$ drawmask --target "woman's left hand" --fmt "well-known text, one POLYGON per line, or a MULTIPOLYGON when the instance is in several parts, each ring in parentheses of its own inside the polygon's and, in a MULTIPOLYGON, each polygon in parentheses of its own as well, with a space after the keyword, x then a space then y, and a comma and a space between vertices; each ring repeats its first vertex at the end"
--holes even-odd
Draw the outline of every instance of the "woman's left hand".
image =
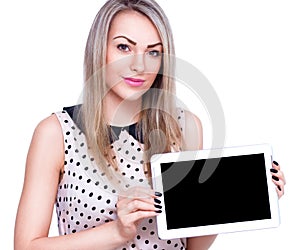
POLYGON ((284 192, 284 186, 286 183, 286 181, 283 173, 280 169, 280 165, 275 161, 273 161, 272 165, 272 169, 270 169, 272 176, 272 180, 273 182, 276 186, 276 190, 279 198, 281 198, 283 196, 284 192))

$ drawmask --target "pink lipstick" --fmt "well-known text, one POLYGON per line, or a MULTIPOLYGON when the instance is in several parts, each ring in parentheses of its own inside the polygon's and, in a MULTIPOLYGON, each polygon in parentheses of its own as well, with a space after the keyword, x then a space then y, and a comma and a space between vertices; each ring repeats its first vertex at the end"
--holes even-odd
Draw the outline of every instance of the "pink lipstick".
POLYGON ((135 78, 126 78, 125 76, 124 80, 126 84, 133 87, 137 87, 142 86, 145 81, 146 80, 135 78))

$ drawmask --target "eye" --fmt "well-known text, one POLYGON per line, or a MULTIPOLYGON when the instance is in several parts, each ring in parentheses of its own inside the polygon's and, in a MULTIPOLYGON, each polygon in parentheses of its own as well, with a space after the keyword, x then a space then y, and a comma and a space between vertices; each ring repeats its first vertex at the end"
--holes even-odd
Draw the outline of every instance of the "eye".
POLYGON ((128 45, 124 44, 120 44, 116 47, 120 50, 126 52, 130 51, 130 49, 128 45))
POLYGON ((161 54, 161 52, 157 50, 153 50, 146 53, 149 55, 155 57, 159 57, 161 54))

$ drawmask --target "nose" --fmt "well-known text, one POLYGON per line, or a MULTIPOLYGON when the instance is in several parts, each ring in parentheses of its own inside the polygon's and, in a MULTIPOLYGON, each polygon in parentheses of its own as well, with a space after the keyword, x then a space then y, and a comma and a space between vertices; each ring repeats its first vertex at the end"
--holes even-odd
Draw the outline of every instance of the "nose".
POLYGON ((130 67, 131 70, 137 73, 143 73, 145 69, 144 55, 142 54, 136 54, 132 56, 132 59, 130 67))

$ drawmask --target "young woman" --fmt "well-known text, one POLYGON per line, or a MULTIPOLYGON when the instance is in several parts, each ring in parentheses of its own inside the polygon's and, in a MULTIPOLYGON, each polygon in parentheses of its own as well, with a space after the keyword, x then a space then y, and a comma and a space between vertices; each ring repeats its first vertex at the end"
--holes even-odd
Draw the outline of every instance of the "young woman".
MULTIPOLYGON (((161 240, 157 235, 155 217, 160 211, 160 194, 151 189, 149 161, 152 154, 163 152, 202 149, 202 129, 200 120, 190 112, 176 107, 175 84, 173 79, 174 65, 172 58, 175 54, 171 30, 167 19, 163 11, 154 0, 108 0, 99 11, 90 30, 85 53, 85 83, 82 103, 51 115, 39 123, 34 132, 27 159, 24 184, 17 215, 15 229, 15 249, 132 249, 208 249, 217 236, 209 236, 181 239, 161 240), (60 236, 48 237, 53 207, 56 206, 60 236)), ((274 164, 274 179, 279 196, 283 196, 285 180, 278 164, 274 164)))

